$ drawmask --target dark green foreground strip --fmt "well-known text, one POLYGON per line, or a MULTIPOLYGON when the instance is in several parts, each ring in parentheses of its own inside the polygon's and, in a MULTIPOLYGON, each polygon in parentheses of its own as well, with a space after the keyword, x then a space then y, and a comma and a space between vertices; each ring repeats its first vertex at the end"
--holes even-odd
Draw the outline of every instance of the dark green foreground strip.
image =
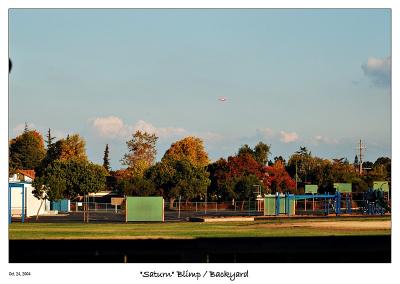
POLYGON ((169 263, 218 262, 231 263, 235 262, 242 263, 299 263, 303 262, 324 263, 350 262, 363 263, 383 263, 391 261, 391 236, 333 236, 329 237, 279 237, 257 238, 216 238, 143 240, 9 240, 9 262, 14 263, 101 263, 123 262, 146 263, 169 263))

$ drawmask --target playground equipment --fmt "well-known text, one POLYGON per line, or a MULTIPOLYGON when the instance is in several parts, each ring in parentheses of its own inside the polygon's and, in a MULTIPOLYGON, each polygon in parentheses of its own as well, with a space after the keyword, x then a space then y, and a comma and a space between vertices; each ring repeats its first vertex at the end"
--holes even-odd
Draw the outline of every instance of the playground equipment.
MULTIPOLYGON (((345 205, 344 211, 341 206, 342 200, 342 194, 338 191, 333 194, 326 193, 322 194, 301 194, 303 195, 287 194, 289 193, 284 194, 270 195, 266 196, 264 204, 264 215, 287 215, 291 216, 296 214, 295 206, 297 201, 308 200, 313 200, 313 204, 315 200, 323 201, 323 213, 328 216, 330 213, 334 213, 337 215, 344 213, 351 213, 351 199, 349 195, 345 195, 346 207, 345 205)), ((315 209, 313 205, 313 213, 315 209)))
POLYGON ((340 201, 340 193, 336 192, 338 193, 332 194, 327 193, 323 194, 306 194, 298 195, 285 193, 285 194, 267 195, 265 199, 264 206, 264 215, 286 215, 291 216, 296 214, 295 205, 297 201, 311 199, 316 199, 323 200, 324 204, 323 211, 325 215, 332 213, 341 214, 340 201), (331 209, 331 205, 335 206, 331 209))
POLYGON ((391 209, 387 203, 384 199, 384 191, 380 190, 369 189, 368 191, 363 193, 363 202, 364 200, 363 209, 362 213, 369 215, 375 215, 379 214, 382 215, 386 213, 391 211, 391 209))
MULTIPOLYGON (((337 193, 340 193, 345 199, 345 203, 346 213, 350 214, 351 212, 352 214, 352 184, 350 183, 334 183, 334 188, 335 188, 337 193)), ((339 198, 339 202, 340 204, 340 200, 339 198)))
MULTIPOLYGON (((296 194, 283 193, 272 195, 266 195, 264 203, 264 215, 276 215, 274 216, 284 215, 291 216, 296 214, 296 202, 304 200, 304 214, 306 211, 306 200, 312 200, 313 204, 311 213, 314 214, 321 211, 322 206, 322 213, 326 215, 333 213, 339 215, 344 213, 349 214, 353 213, 352 183, 334 183, 334 187, 337 191, 333 194, 328 193, 320 194, 316 193, 318 189, 317 185, 306 185, 305 190, 305 194, 296 195, 296 194), (319 210, 315 210, 314 201, 319 201, 319 210)), ((374 182, 374 188, 380 188, 378 189, 370 189, 366 192, 363 193, 363 199, 359 208, 363 214, 367 214, 371 215, 382 214, 386 212, 390 212, 389 199, 389 195, 386 203, 385 198, 385 192, 389 192, 388 182, 374 182)))

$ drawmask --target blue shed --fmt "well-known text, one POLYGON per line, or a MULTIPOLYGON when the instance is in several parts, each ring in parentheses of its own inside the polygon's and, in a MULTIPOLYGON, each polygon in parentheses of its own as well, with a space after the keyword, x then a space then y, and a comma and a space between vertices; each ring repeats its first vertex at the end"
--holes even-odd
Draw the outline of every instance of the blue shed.
POLYGON ((66 199, 60 199, 62 200, 57 200, 51 201, 50 208, 52 210, 56 210, 59 212, 69 212, 70 210, 70 200, 66 199))

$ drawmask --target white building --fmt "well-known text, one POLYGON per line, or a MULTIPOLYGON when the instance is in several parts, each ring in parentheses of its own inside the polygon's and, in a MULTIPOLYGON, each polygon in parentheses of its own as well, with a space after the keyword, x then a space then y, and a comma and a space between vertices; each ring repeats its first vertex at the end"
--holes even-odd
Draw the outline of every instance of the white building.
MULTIPOLYGON (((24 197, 25 217, 36 216, 40 207, 39 215, 45 214, 49 212, 50 208, 50 203, 48 200, 44 200, 41 206, 42 200, 35 197, 32 192, 34 188, 31 183, 35 177, 35 172, 32 170, 18 170, 16 174, 9 178, 9 184, 17 183, 24 185, 24 197)), ((11 216, 21 216, 22 212, 22 189, 19 187, 11 187, 11 216)))

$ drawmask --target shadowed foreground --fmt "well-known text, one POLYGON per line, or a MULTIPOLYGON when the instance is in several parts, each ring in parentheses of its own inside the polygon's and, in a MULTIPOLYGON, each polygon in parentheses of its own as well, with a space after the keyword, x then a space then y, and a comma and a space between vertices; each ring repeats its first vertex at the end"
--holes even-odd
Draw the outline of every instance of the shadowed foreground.
POLYGON ((136 240, 10 240, 10 254, 9 261, 15 263, 65 263, 134 262, 138 263, 221 262, 229 263, 236 262, 243 263, 310 262, 322 263, 343 262, 391 262, 391 241, 390 236, 332 236, 330 237, 279 237, 257 238, 219 238, 136 240))

